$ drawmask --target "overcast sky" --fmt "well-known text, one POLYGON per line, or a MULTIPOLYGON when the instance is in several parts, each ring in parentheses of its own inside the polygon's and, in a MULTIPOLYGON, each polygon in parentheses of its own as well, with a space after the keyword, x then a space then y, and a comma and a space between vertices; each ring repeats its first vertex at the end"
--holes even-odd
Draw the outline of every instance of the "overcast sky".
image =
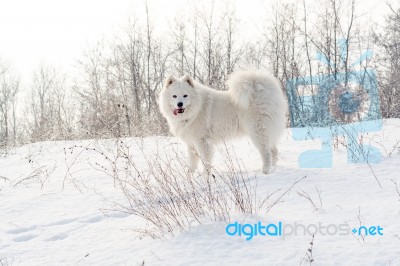
MULTIPOLYGON (((15 69, 25 81, 29 78, 32 72, 42 62, 51 64, 61 69, 67 69, 74 65, 81 55, 84 48, 100 39, 104 36, 108 36, 126 22, 131 13, 140 14, 143 9, 143 0, 4 0, 0 0, 0 57, 12 63, 15 69)), ((159 31, 166 30, 167 21, 177 14, 180 5, 185 5, 186 0, 165 0, 153 1, 149 0, 152 16, 159 31)), ((272 1, 252 0, 235 0, 238 15, 243 23, 250 27, 265 15, 265 10, 272 1)), ((381 23, 383 15, 387 10, 386 4, 379 0, 368 0, 359 5, 361 12, 374 21, 381 23)))

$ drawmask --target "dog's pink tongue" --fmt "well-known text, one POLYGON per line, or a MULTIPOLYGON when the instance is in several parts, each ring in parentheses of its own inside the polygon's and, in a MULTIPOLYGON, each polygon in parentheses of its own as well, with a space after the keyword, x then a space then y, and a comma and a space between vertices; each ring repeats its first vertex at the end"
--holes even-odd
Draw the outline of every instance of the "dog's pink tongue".
POLYGON ((178 113, 179 109, 174 109, 173 114, 176 116, 178 113))

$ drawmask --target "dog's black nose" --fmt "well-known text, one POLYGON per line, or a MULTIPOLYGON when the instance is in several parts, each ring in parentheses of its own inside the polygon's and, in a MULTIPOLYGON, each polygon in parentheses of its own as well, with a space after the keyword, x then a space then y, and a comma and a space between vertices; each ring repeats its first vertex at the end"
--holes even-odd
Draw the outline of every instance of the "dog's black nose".
POLYGON ((178 102, 177 105, 178 107, 182 107, 183 105, 183 103, 182 102, 178 102))

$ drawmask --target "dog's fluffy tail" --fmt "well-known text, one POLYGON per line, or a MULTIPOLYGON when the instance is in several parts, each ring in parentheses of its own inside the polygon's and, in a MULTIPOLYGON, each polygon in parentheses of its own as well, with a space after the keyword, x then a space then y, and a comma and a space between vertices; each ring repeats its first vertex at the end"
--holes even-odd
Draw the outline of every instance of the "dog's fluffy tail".
POLYGON ((257 70, 258 71, 240 71, 232 73, 226 83, 229 89, 230 94, 232 99, 239 107, 244 109, 248 109, 253 99, 256 89, 260 90, 261 89, 266 90, 273 90, 273 92, 276 88, 278 92, 280 87, 278 80, 268 73, 270 72, 257 70))
POLYGON ((253 76, 255 72, 251 73, 252 72, 238 71, 240 72, 235 72, 231 74, 226 82, 231 97, 235 104, 244 109, 248 109, 249 106, 253 98, 255 84, 255 80, 253 76))

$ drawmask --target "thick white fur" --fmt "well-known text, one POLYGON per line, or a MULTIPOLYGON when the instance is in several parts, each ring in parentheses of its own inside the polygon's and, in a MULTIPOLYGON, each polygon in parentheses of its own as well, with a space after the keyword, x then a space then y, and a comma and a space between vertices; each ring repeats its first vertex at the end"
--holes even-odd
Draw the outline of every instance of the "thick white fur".
POLYGON ((178 79, 171 77, 167 79, 160 95, 160 110, 169 123, 172 134, 183 140, 188 145, 189 169, 193 172, 197 167, 200 158, 204 164, 206 170, 210 170, 214 144, 245 135, 250 138, 260 153, 262 160, 262 172, 268 174, 271 170, 271 166, 275 164, 278 158, 277 143, 285 127, 287 110, 287 103, 277 79, 265 72, 253 71, 241 71, 232 74, 227 82, 228 91, 217 91, 196 82, 188 75, 178 79), (184 108, 184 112, 175 114, 173 111, 178 108, 184 108), (179 102, 182 106, 178 107, 179 102))

